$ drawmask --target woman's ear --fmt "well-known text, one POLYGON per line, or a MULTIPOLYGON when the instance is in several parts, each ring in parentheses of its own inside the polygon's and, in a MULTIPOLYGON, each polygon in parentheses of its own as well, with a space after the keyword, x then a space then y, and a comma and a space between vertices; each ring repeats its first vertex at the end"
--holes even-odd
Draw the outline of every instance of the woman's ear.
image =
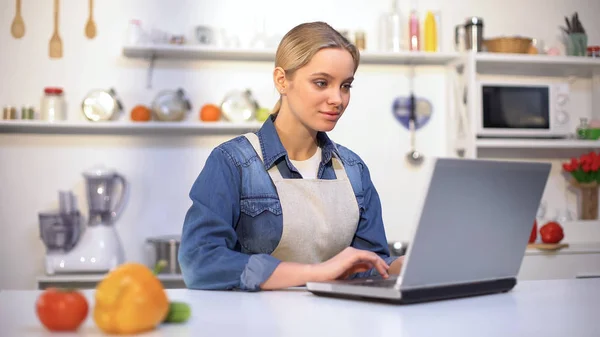
POLYGON ((284 95, 288 84, 287 81, 285 74, 285 70, 284 70, 280 67, 276 67, 273 73, 273 77, 276 88, 281 95, 284 95))

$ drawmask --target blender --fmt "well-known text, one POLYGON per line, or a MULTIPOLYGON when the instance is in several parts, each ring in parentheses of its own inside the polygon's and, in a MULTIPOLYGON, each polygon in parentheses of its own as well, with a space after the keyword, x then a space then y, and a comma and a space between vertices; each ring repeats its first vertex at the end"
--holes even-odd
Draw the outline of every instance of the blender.
POLYGON ((128 183, 123 176, 113 170, 99 166, 83 173, 86 180, 86 188, 89 210, 87 225, 81 236, 81 217, 77 208, 74 197, 71 192, 59 192, 60 209, 58 212, 40 213, 39 216, 41 237, 46 247, 46 273, 50 275, 58 273, 105 273, 123 263, 125 259, 123 247, 115 227, 115 222, 122 213, 129 188, 128 183), (121 185, 120 193, 116 193, 118 184, 121 185))

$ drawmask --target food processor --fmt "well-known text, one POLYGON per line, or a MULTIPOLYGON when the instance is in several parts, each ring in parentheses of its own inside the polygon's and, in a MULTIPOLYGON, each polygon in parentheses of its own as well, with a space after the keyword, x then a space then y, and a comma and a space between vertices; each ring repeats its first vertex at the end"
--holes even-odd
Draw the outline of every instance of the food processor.
POLYGON ((40 235, 46 247, 45 269, 48 275, 60 273, 105 273, 123 263, 125 259, 123 247, 115 227, 115 222, 122 213, 128 193, 129 188, 128 183, 123 176, 113 170, 99 166, 83 173, 86 180, 86 188, 89 210, 87 226, 82 228, 82 217, 77 207, 74 195, 70 192, 59 192, 59 210, 55 212, 47 212, 39 213, 40 235), (116 188, 121 185, 120 189, 116 188))

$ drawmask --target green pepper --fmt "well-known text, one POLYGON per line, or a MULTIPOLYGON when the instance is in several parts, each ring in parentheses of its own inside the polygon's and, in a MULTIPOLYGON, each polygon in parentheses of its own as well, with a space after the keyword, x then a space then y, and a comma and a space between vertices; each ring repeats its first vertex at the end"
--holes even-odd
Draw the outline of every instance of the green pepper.
MULTIPOLYGON (((191 314, 191 307, 187 303, 176 301, 169 301, 169 309, 167 315, 163 321, 163 323, 184 323, 190 318, 191 314)), ((163 268, 167 265, 167 260, 159 260, 154 269, 154 272, 157 276, 163 268)))

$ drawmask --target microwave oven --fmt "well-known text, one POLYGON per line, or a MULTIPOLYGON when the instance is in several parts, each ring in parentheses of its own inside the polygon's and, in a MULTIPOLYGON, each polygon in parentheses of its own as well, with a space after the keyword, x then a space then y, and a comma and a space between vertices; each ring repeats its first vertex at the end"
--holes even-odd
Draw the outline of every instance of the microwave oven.
POLYGON ((573 131, 569 116, 569 84, 564 82, 548 83, 537 81, 525 81, 519 79, 515 80, 508 80, 478 81, 479 111, 476 115, 477 121, 477 137, 482 138, 491 137, 512 138, 567 138, 573 131))

